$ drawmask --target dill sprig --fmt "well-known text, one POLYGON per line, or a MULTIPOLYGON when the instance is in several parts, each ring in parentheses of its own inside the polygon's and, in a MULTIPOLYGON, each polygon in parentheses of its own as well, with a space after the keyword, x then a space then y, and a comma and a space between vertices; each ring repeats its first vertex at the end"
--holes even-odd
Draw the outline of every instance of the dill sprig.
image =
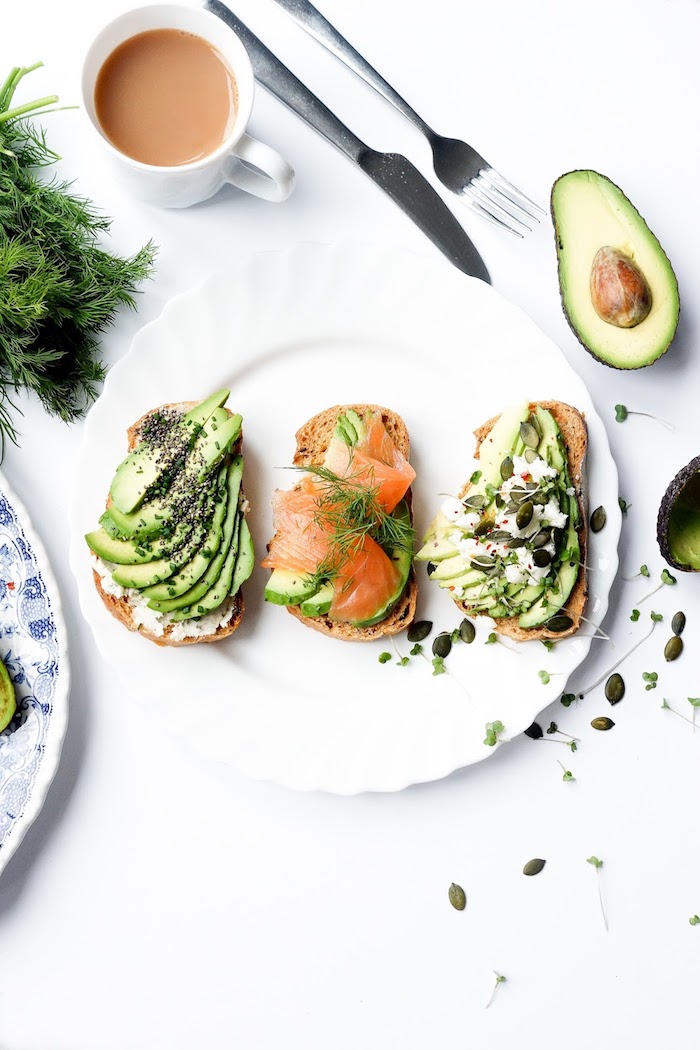
POLYGON ((134 289, 151 271, 156 248, 150 243, 130 258, 114 256, 100 247, 99 238, 108 231, 112 222, 99 213, 92 202, 73 193, 69 182, 41 178, 37 170, 52 164, 60 157, 47 146, 44 130, 33 127, 25 118, 55 111, 58 96, 52 95, 15 105, 14 94, 23 78, 42 64, 12 69, 0 88, 0 459, 4 453, 6 438, 17 443, 12 392, 27 390, 35 394, 49 412, 68 422, 78 419, 95 397, 106 370, 100 355, 99 336, 112 321, 119 306, 135 307, 134 289))
POLYGON ((395 516, 385 510, 379 500, 380 487, 369 484, 358 474, 341 476, 326 467, 312 465, 300 469, 320 480, 315 521, 330 532, 329 550, 313 576, 319 582, 335 578, 346 561, 360 548, 368 535, 387 552, 395 550, 409 552, 413 550, 414 531, 408 519, 395 516))

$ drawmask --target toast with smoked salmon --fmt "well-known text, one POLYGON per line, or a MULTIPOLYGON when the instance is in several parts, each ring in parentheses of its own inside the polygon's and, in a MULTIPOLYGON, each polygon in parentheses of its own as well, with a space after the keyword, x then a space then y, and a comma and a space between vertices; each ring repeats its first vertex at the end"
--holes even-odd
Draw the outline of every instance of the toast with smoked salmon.
POLYGON ((301 471, 301 481, 290 490, 276 490, 272 501, 275 532, 261 565, 273 569, 265 590, 266 601, 286 606, 289 612, 311 628, 346 641, 367 641, 400 632, 414 620, 418 586, 412 566, 413 544, 411 484, 416 475, 409 463, 410 443, 406 424, 395 412, 373 404, 354 404, 330 407, 311 418, 297 432, 293 465, 301 471))
POLYGON ((241 585, 253 570, 254 552, 246 519, 247 505, 242 486, 242 418, 223 406, 230 391, 221 389, 203 401, 164 405, 147 413, 127 430, 129 453, 115 473, 100 526, 85 537, 93 556, 93 578, 99 595, 110 613, 128 628, 163 647, 221 640, 234 632, 242 621, 244 606, 241 585))
POLYGON ((475 432, 477 443, 475 454, 480 466, 456 497, 448 497, 429 528, 416 560, 428 562, 429 577, 446 590, 467 616, 492 616, 495 630, 518 641, 564 638, 576 632, 581 624, 587 597, 585 558, 587 542, 586 470, 587 430, 583 414, 560 401, 522 402, 484 423, 475 432))

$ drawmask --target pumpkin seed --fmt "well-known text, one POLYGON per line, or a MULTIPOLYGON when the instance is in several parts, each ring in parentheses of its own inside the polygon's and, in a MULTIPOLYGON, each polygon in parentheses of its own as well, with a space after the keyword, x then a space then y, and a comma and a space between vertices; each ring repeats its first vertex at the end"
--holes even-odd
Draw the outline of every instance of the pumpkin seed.
POLYGON ((558 614, 551 617, 545 624, 546 629, 553 633, 560 633, 568 629, 573 626, 573 621, 568 615, 562 614, 558 614))
POLYGON ((452 642, 450 632, 440 632, 433 641, 432 648, 433 655, 445 659, 449 654, 452 647, 452 642))
POLYGON ((537 722, 533 722, 524 732, 528 737, 535 740, 543 738, 544 732, 542 728, 537 722))
POLYGON ((531 498, 533 503, 537 505, 544 506, 549 502, 549 498, 546 494, 542 492, 538 492, 533 494, 531 498))
POLYGON ((593 512, 590 519, 590 527, 592 532, 596 533, 602 530, 606 523, 607 517, 606 512, 603 506, 598 506, 593 512))
POLYGON ((451 906, 459 911, 464 910, 466 903, 466 894, 462 887, 457 884, 453 883, 449 886, 448 896, 451 906))
POLYGON ((513 488, 510 493, 512 500, 516 507, 521 505, 525 502, 530 500, 530 491, 524 487, 522 488, 513 488))
POLYGON ((607 700, 613 705, 621 701, 625 693, 625 684, 622 676, 618 673, 614 673, 608 679, 605 686, 605 695, 607 700))
POLYGON ((407 635, 408 642, 418 642, 423 640, 431 633, 434 624, 431 621, 423 620, 414 623, 408 628, 407 635))
POLYGON ((595 717, 591 722, 591 726, 595 729, 605 731, 612 729, 615 724, 608 716, 595 717))
POLYGON ((532 416, 529 421, 521 422, 519 430, 521 439, 527 448, 537 449, 540 442, 540 436, 538 431, 532 421, 532 416))
POLYGON ((674 613, 671 623, 671 628, 674 635, 679 636, 681 635, 684 629, 686 622, 685 614, 681 611, 674 613))
POLYGON ((488 538, 494 542, 504 543, 508 543, 511 539, 511 534, 503 530, 493 530, 488 538))
POLYGON ((481 509, 486 503, 485 495, 477 493, 464 499, 463 502, 464 506, 473 509, 481 509))
POLYGON ((492 522, 488 517, 483 517, 476 526, 473 531, 475 536, 481 536, 488 532, 492 522))
POLYGON ((533 563, 539 568, 543 568, 549 565, 551 560, 551 556, 546 550, 538 549, 533 553, 533 563))
POLYGON ((501 464, 500 471, 501 478, 505 481, 511 477, 513 473, 513 459, 508 455, 501 464))
POLYGON ((539 874, 543 869, 546 863, 545 859, 535 858, 526 863, 523 868, 523 874, 527 876, 533 876, 539 874))
POLYGON ((429 576, 435 571, 437 567, 435 563, 431 562, 426 562, 426 571, 429 576))
POLYGON ((533 463, 538 457, 537 452, 532 448, 526 448, 524 452, 524 458, 527 463, 533 463))
POLYGON ((532 542, 535 549, 545 546, 550 540, 550 534, 548 530, 544 529, 535 535, 532 542))
POLYGON ((507 545, 509 549, 516 549, 525 546, 527 541, 523 538, 519 537, 516 537, 509 539, 507 545))
POLYGON ((459 633, 461 640, 467 644, 470 644, 475 639, 475 628, 473 623, 469 619, 465 617, 462 621, 459 628, 459 633))
POLYGON ((681 654, 683 650, 683 641, 679 636, 674 634, 668 641, 664 649, 664 656, 667 662, 675 661, 681 654))
POLYGON ((524 529, 531 523, 534 511, 533 503, 529 500, 523 503, 519 508, 516 515, 516 524, 519 529, 524 529))
POLYGON ((493 556, 487 555, 478 555, 472 559, 470 563, 471 567, 484 571, 488 571, 495 567, 495 560, 493 556))

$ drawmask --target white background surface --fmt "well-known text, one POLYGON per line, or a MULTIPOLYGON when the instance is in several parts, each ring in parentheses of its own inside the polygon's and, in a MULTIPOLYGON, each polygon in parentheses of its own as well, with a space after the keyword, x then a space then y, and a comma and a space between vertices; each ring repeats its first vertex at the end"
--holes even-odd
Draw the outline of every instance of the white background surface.
MULTIPOLYGON (((687 922, 700 908, 700 848, 697 834, 700 734, 660 707, 664 695, 681 711, 699 691, 700 580, 688 575, 641 606, 667 614, 653 638, 624 667, 628 695, 612 712, 599 690, 574 709, 555 704, 545 715, 581 739, 578 752, 521 737, 477 767, 399 794, 352 797, 296 794, 196 760, 114 685, 81 618, 69 568, 67 505, 81 436, 27 403, 20 449, 10 449, 2 466, 40 531, 58 577, 67 618, 74 683, 64 756, 46 805, 0 880, 0 1045, 5 1050, 361 1048, 489 1047, 696 1046, 699 930, 687 922), (686 650, 676 664, 664 665, 662 650, 675 609, 687 613, 686 650), (611 930, 603 928, 590 854, 604 858, 601 880, 611 930), (452 880, 466 888, 468 908, 457 914, 446 901, 452 880), (527 880, 521 866, 535 855, 548 859, 543 873, 527 880), (615 730, 596 734, 589 719, 612 713, 615 730), (657 669, 660 688, 644 692, 641 672, 657 669), (494 969, 508 977, 487 1011, 494 969), (558 758, 577 778, 563 784, 558 758)), ((639 3, 589 2, 583 10, 553 3, 461 5, 327 0, 325 11, 439 129, 468 139, 513 181, 545 203, 554 178, 573 167, 596 167, 623 187, 663 243, 677 271, 683 304, 680 331, 667 357, 638 374, 612 372, 589 357, 570 333, 559 307, 552 233, 548 221, 532 238, 518 243, 453 205, 487 260, 496 288, 528 311, 580 371, 608 428, 630 511, 623 525, 621 575, 631 576, 644 560, 657 578, 663 565, 655 541, 655 513, 669 478, 698 450, 696 356, 699 202, 696 192, 699 6, 692 0, 639 3), (614 422, 616 401, 676 422, 674 434, 643 417, 614 422)), ((297 169, 298 189, 279 207, 229 192, 187 213, 161 213, 132 202, 114 181, 80 111, 47 118, 50 144, 65 156, 60 169, 114 218, 112 246, 126 253, 152 237, 161 245, 157 274, 141 298, 137 315, 122 315, 103 343, 108 363, 123 356, 136 329, 203 275, 259 249, 285 247, 300 240, 376 239, 430 253, 435 250, 392 204, 340 156, 261 90, 250 130, 283 151, 297 169)), ((428 149, 415 132, 265 1, 246 0, 238 12, 372 146, 403 151, 429 173, 428 149)), ((27 81, 27 96, 56 90, 66 102, 78 99, 80 58, 99 25, 126 4, 5 4, 0 52, 4 68, 42 58, 47 68, 27 81)), ((602 673, 633 632, 628 613, 648 582, 619 580, 606 623, 616 648, 599 642, 579 675, 581 685, 602 673)), ((434 354, 435 383, 426 392, 426 409, 438 412, 441 365, 434 354)))

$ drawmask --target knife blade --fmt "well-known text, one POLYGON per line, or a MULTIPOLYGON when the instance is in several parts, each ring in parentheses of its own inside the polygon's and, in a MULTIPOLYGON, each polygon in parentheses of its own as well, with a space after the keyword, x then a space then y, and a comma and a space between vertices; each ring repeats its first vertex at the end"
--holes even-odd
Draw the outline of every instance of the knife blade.
POLYGON ((401 154, 380 152, 369 147, 332 113, 266 46, 221 0, 205 0, 203 6, 223 20, 242 41, 251 59, 256 79, 268 90, 351 160, 400 207, 458 269, 490 284, 490 277, 484 262, 470 238, 437 192, 412 163, 401 154))

